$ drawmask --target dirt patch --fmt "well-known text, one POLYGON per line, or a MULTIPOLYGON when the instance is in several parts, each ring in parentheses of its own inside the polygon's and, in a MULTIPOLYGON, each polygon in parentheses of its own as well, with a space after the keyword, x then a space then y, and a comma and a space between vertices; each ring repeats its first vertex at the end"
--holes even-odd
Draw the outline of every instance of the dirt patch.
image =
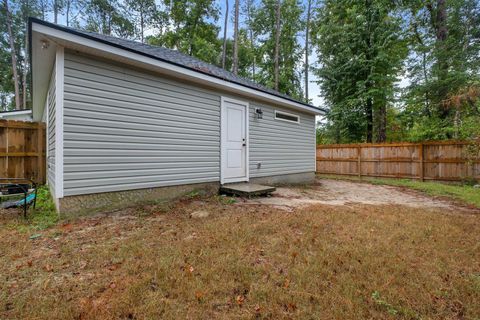
POLYGON ((465 207, 455 204, 448 200, 430 197, 418 192, 397 187, 347 181, 327 179, 318 179, 316 183, 310 187, 300 187, 278 188, 270 197, 246 199, 239 201, 239 204, 243 204, 270 205, 276 208, 288 211, 292 211, 296 208, 319 204, 334 206, 375 205, 400 205, 415 208, 444 209, 443 210, 468 212, 479 211, 474 209, 465 207))

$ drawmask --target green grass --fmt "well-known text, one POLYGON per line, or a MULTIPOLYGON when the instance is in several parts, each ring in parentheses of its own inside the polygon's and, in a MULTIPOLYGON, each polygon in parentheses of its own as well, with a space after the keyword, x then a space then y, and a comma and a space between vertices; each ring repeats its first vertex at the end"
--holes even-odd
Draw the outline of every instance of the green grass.
MULTIPOLYGON (((424 182, 407 179, 396 179, 380 178, 362 177, 361 181, 371 183, 377 185, 388 185, 401 187, 405 187, 423 192, 431 196, 443 196, 469 204, 480 208, 480 188, 474 188, 473 186, 464 184, 450 184, 438 182, 424 182)), ((359 177, 349 176, 327 175, 320 175, 323 177, 333 179, 338 179, 360 181, 359 177)))
POLYGON ((19 230, 20 232, 27 233, 44 230, 56 225, 59 220, 59 216, 56 212, 54 203, 47 186, 41 186, 37 191, 36 209, 29 208, 27 212, 27 219, 25 220, 23 216, 12 223, 10 223, 10 226, 19 230))

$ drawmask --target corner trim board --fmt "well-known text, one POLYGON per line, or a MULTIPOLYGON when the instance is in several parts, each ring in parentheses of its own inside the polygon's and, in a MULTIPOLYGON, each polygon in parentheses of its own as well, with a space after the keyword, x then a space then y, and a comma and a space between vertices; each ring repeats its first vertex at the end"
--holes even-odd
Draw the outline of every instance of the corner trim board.
POLYGON ((56 57, 55 70, 56 70, 55 87, 56 106, 55 111, 55 177, 55 199, 63 198, 64 190, 63 181, 64 183, 64 172, 63 168, 64 160, 63 156, 64 152, 64 140, 63 133, 64 121, 63 117, 64 113, 64 48, 58 45, 56 53, 56 57))

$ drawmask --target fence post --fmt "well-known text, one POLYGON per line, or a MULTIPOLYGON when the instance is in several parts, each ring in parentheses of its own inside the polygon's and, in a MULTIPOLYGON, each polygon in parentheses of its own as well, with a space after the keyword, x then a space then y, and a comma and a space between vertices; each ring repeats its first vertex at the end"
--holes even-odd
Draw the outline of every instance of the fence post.
POLYGON ((420 177, 420 179, 423 183, 424 179, 424 147, 423 143, 420 143, 419 145, 419 149, 418 151, 419 155, 420 173, 419 171, 420 177))
POLYGON ((6 147, 5 168, 6 177, 8 177, 9 173, 9 130, 8 121, 6 121, 5 124, 6 145, 6 147))
POLYGON ((361 147, 360 144, 357 148, 357 161, 358 173, 358 177, 361 179, 362 174, 361 173, 362 169, 361 171, 361 147))

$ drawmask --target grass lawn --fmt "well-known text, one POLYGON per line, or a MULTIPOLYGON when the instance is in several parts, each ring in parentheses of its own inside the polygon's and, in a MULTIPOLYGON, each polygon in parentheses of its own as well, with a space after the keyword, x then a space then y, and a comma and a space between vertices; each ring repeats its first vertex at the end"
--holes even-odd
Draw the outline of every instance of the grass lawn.
POLYGON ((331 179, 336 179, 358 181, 360 180, 369 183, 383 185, 389 185, 409 188, 423 192, 431 196, 442 196, 451 198, 474 206, 480 208, 480 188, 475 188, 471 185, 457 184, 449 184, 437 182, 428 182, 430 181, 423 182, 415 180, 405 179, 397 179, 379 178, 363 177, 360 179, 355 176, 323 175, 319 175, 319 177, 323 177, 331 179))
POLYGON ((480 319, 480 216, 473 214, 434 211, 396 206, 328 206, 318 205, 287 212, 267 206, 239 205, 228 199, 218 197, 194 198, 182 200, 170 206, 148 206, 125 210, 119 214, 60 223, 43 230, 20 228, 5 217, 0 220, 0 319, 315 319, 480 319), (190 218, 190 212, 200 209, 208 211, 210 215, 204 218, 190 218))

